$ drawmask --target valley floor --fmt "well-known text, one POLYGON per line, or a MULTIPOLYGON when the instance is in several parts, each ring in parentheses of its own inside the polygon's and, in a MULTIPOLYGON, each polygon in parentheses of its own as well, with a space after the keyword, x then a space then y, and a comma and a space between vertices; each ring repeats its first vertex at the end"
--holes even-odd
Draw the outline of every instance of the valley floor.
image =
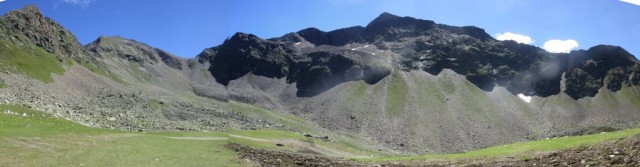
POLYGON ((640 128, 614 132, 607 132, 583 136, 565 137, 498 146, 457 154, 446 154, 415 156, 403 156, 383 155, 342 145, 292 132, 266 129, 258 130, 229 130, 217 132, 136 132, 91 128, 21 106, 7 105, 0 105, 0 162, 1 166, 300 166, 444 166, 456 165, 501 166, 588 165, 594 166, 608 165, 637 166, 640 161, 640 128))
POLYGON ((452 159, 421 159, 402 161, 371 162, 366 159, 359 161, 332 158, 311 154, 305 154, 261 149, 257 149, 232 143, 227 145, 228 148, 232 149, 241 154, 243 159, 255 162, 261 166, 387 166, 391 167, 396 166, 499 166, 636 166, 640 165, 640 135, 633 136, 600 143, 593 145, 584 145, 577 148, 559 150, 555 151, 521 153, 507 156, 483 157, 452 159))

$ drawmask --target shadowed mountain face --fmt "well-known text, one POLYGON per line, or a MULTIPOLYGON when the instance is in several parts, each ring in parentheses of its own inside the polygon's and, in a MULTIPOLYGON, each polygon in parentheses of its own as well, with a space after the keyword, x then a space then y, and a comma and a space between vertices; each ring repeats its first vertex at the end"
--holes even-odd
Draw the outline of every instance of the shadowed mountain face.
MULTIPOLYGON (((364 80, 368 83, 375 83, 390 73, 391 68, 384 65, 381 57, 376 57, 368 53, 348 49, 329 46, 310 49, 298 49, 293 43, 259 39, 256 35, 237 33, 232 37, 225 41, 222 45, 215 47, 215 51, 205 51, 198 56, 208 58, 211 63, 209 70, 217 82, 224 85, 228 85, 230 81, 241 77, 249 73, 270 78, 285 78, 290 83, 295 83, 298 90, 297 95, 303 97, 316 95, 340 83, 348 81, 364 80)), ((313 40, 327 42, 325 33, 312 28, 301 31, 304 35, 323 38, 313 40)))
POLYGON ((212 64, 209 70, 220 84, 227 85, 229 81, 239 78, 250 72, 255 74, 272 78, 281 78, 287 75, 289 71, 289 64, 291 64, 295 51, 291 46, 285 45, 279 43, 260 39, 254 35, 241 33, 237 33, 217 48, 217 53, 210 61, 212 64))
POLYGON ((337 55, 343 57, 352 57, 347 59, 331 59, 330 64, 340 65, 353 64, 355 58, 388 60, 387 64, 401 70, 422 70, 436 75, 444 69, 450 69, 465 76, 469 81, 485 91, 490 91, 497 85, 505 87, 513 94, 521 93, 545 97, 557 94, 563 90, 573 98, 577 99, 588 96, 593 97, 601 87, 606 86, 608 90, 617 91, 623 85, 627 86, 636 85, 640 76, 638 62, 635 58, 623 49, 615 46, 600 45, 585 51, 575 51, 568 54, 558 54, 550 53, 531 45, 519 44, 513 41, 496 41, 482 29, 471 26, 459 27, 437 24, 432 21, 397 16, 384 12, 365 27, 353 27, 326 32, 313 28, 309 28, 274 39, 262 40, 252 35, 237 34, 219 47, 225 51, 209 56, 213 65, 210 70, 218 82, 224 84, 249 72, 262 76, 280 78, 288 75, 288 81, 295 82, 299 90, 299 95, 307 96, 317 94, 339 83, 370 78, 367 83, 383 78, 389 74, 389 69, 377 66, 365 67, 365 73, 375 73, 375 77, 362 77, 350 74, 342 76, 351 66, 329 68, 323 65, 317 66, 318 55, 325 55, 322 61, 328 62, 328 55, 337 55), (378 50, 387 50, 399 56, 377 55, 373 52, 362 51, 351 44, 373 44, 378 50), (566 87, 562 90, 561 85, 563 73, 567 82, 566 87), (245 36, 244 40, 238 38, 245 36))

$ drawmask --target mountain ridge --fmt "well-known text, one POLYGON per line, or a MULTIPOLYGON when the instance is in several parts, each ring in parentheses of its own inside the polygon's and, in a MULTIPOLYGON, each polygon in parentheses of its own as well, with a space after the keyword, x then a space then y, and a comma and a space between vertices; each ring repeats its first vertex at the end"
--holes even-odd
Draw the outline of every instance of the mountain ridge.
MULTIPOLYGON (((359 42, 372 44, 381 49, 390 49, 383 43, 396 38, 411 38, 417 36, 425 36, 429 38, 442 38, 442 36, 460 35, 469 37, 453 37, 453 39, 460 39, 460 42, 448 42, 437 39, 431 40, 415 39, 414 50, 398 49, 392 52, 402 55, 401 59, 395 61, 405 65, 396 67, 406 70, 420 69, 435 75, 444 68, 448 68, 466 76, 471 81, 483 90, 490 91, 495 84, 507 87, 513 94, 528 93, 544 97, 559 93, 562 74, 574 68, 592 57, 599 57, 612 53, 604 53, 588 52, 592 50, 616 50, 606 48, 616 46, 603 45, 595 46, 585 51, 580 50, 565 54, 549 53, 535 46, 516 43, 512 41, 496 41, 482 29, 472 26, 457 27, 440 24, 427 20, 396 16, 385 12, 375 19, 365 27, 353 27, 359 31, 343 41, 359 42), (478 46, 488 48, 483 50, 507 49, 506 51, 490 52, 478 51, 478 46), (488 70, 495 72, 500 73, 509 73, 504 75, 488 74, 488 70), (516 82, 528 77, 532 79, 523 83, 516 82), (504 54, 514 54, 519 56, 504 57, 504 54), (563 66, 564 62, 571 62, 572 66, 563 66), (449 47, 458 45, 465 48, 449 47), (453 52, 453 56, 443 54, 453 52), (531 64, 543 64, 538 66, 531 66, 531 64), (583 59, 579 57, 586 54, 583 59), (483 42, 489 44, 483 46, 483 42)), ((292 43, 298 45, 301 40, 317 46, 327 45, 336 46, 335 42, 330 42, 329 34, 342 29, 326 32, 312 27, 269 40, 292 43)), ((635 66, 624 70, 628 73, 621 76, 616 76, 612 85, 638 85, 636 81, 621 79, 625 78, 638 78, 640 75, 637 71, 640 67, 635 66)), ((630 64, 638 64, 638 60, 622 49, 624 51, 615 51, 611 59, 617 59, 616 54, 624 57, 615 63, 630 64)), ((593 97, 593 93, 585 94, 569 91, 572 98, 577 99, 587 96, 593 97)), ((601 87, 605 85, 603 82, 604 76, 599 76, 593 82, 601 87)), ((597 91, 598 87, 592 87, 589 91, 597 91)), ((618 86, 614 86, 612 91, 616 91, 618 86)), ((573 72, 568 77, 574 77, 573 72)), ((610 70, 610 65, 606 70, 610 70)))
POLYGON ((13 73, 0 73, 1 79, 9 83, 0 97, 2 101, 32 106, 90 126, 136 130, 219 130, 229 128, 273 128, 326 135, 332 139, 355 138, 356 143, 370 149, 409 154, 459 152, 512 142, 583 133, 593 129, 622 129, 640 126, 640 101, 637 96, 640 77, 640 66, 637 59, 620 47, 601 45, 564 54, 549 53, 537 47, 514 42, 495 40, 482 29, 470 26, 458 27, 439 24, 431 21, 383 13, 366 27, 356 26, 325 32, 312 27, 271 39, 262 39, 252 34, 236 33, 220 45, 205 49, 194 58, 184 59, 162 50, 133 40, 120 37, 99 37, 93 42, 81 47, 72 34, 31 7, 18 12, 47 22, 43 25, 16 29, 9 25, 19 25, 29 19, 11 21, 12 15, 0 17, 2 40, 12 41, 11 45, 29 43, 45 50, 58 58, 66 73, 52 76, 54 82, 49 84, 34 82, 13 73), (516 94, 532 95, 530 103, 519 99, 516 94), (44 33, 39 36, 27 36, 31 31, 44 33))

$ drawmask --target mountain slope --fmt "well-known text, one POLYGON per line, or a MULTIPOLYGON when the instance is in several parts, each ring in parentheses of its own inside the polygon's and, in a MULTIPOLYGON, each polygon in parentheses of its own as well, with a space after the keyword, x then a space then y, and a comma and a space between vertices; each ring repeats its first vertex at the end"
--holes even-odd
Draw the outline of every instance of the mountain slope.
MULTIPOLYGON (((37 76, 25 70, 2 69, 0 76, 5 86, 1 88, 0 102, 29 106, 71 120, 95 127, 114 128, 139 131, 208 130, 272 128, 312 134, 335 142, 368 150, 398 154, 444 153, 459 152, 520 141, 617 129, 640 127, 640 89, 637 85, 640 79, 640 62, 621 47, 602 45, 565 54, 553 54, 536 47, 509 41, 497 41, 478 27, 458 27, 439 24, 432 21, 383 13, 365 27, 357 26, 325 32, 312 27, 273 39, 263 39, 251 34, 237 33, 220 45, 208 48, 192 59, 179 58, 165 51, 133 40, 120 37, 101 37, 82 47, 72 34, 41 14, 35 7, 29 6, 1 17, 0 39, 10 45, 2 50, 2 60, 16 57, 10 49, 20 46, 19 53, 34 53, 58 68, 38 70, 37 76), (50 84, 31 79, 51 72, 50 84), (521 100, 517 95, 532 95, 531 103, 521 100)), ((21 67, 18 61, 2 61, 11 66, 21 67)))
MULTIPOLYGON (((639 112, 637 102, 626 95, 637 93, 639 61, 619 47, 603 45, 566 54, 549 53, 537 47, 508 41, 497 41, 476 26, 459 27, 437 24, 432 21, 396 16, 384 12, 365 27, 355 27, 326 32, 313 28, 309 28, 277 38, 262 41, 254 36, 243 46, 230 50, 249 51, 268 58, 274 52, 279 53, 280 63, 263 70, 238 72, 226 69, 223 74, 238 74, 234 80, 215 78, 217 82, 224 84, 234 100, 270 107, 302 116, 329 129, 347 132, 373 139, 388 148, 413 152, 457 152, 517 141, 582 133, 594 129, 620 129, 638 126, 639 112), (353 57, 373 61, 381 71, 373 83, 359 75, 349 75, 353 66, 349 66, 353 57), (353 32, 338 42, 332 42, 330 34, 347 30, 353 32), (251 47, 251 42, 278 45, 282 48, 294 47, 288 51, 266 47, 251 47), (517 98, 516 94, 533 95, 533 103, 528 103, 517 98), (331 62, 326 67, 313 65, 317 61, 331 62), (312 92, 308 92, 310 84, 321 86, 312 92), (311 64, 302 63, 302 70, 296 61, 303 62, 311 58, 311 64), (328 52, 332 56, 313 58, 328 52), (352 58, 332 60, 335 56, 352 58), (348 65, 341 69, 337 65, 348 65), (273 71, 276 75, 264 73, 273 71), (301 75, 299 71, 309 71, 301 75)), ((197 57, 216 57, 208 60, 214 64, 233 64, 236 69, 257 67, 242 60, 216 59, 230 54, 216 52, 204 52, 197 57)), ((227 41, 219 47, 229 50, 227 41)), ((212 69, 212 75, 223 72, 212 69)))

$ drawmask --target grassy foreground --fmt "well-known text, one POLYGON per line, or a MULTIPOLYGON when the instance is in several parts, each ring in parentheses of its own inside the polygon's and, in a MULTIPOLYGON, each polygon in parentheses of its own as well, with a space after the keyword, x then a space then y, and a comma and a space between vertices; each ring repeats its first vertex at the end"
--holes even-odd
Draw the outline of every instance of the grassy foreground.
POLYGON ((54 117, 42 112, 14 105, 0 105, 0 156, 0 166, 253 166, 248 162, 239 159, 237 153, 224 147, 227 143, 231 142, 258 148, 284 150, 295 152, 303 149, 301 145, 313 145, 332 150, 343 150, 342 146, 334 146, 330 143, 291 132, 265 129, 261 130, 228 130, 224 132, 134 132, 93 128, 88 127, 66 120, 54 117), (285 146, 276 146, 277 142, 285 146))
POLYGON ((386 157, 359 159, 359 161, 380 162, 415 160, 433 160, 437 159, 444 160, 448 160, 464 158, 474 158, 500 156, 519 156, 525 159, 531 157, 525 153, 545 151, 561 150, 564 149, 573 148, 585 145, 591 145, 607 141, 623 138, 640 134, 640 129, 629 129, 627 130, 580 136, 570 136, 526 142, 521 142, 498 146, 491 147, 462 153, 452 154, 439 154, 414 156, 392 157, 394 156, 386 157))
MULTIPOLYGON (((0 105, 0 156, 0 166, 252 166, 253 164, 239 159, 237 153, 224 147, 227 143, 232 142, 259 148, 298 151, 296 147, 290 146, 286 141, 295 141, 320 145, 333 150, 342 150, 349 149, 342 146, 330 147, 331 143, 304 137, 299 134, 285 131, 269 130, 229 130, 225 132, 153 132, 145 133, 91 128, 69 121, 51 116, 41 112, 14 105, 0 105), (279 147, 274 144, 286 142, 285 147, 279 147)), ((591 144, 625 137, 640 134, 640 129, 631 129, 622 131, 582 136, 566 137, 529 142, 524 142, 494 147, 457 154, 445 154, 402 157, 386 156, 371 158, 359 158, 355 160, 369 162, 382 162, 412 160, 452 159, 510 155, 526 155, 527 152, 557 150, 591 144)))
POLYGON ((40 112, 18 106, 0 105, 0 156, 0 166, 248 166, 235 159, 236 155, 234 151, 223 149, 223 145, 228 141, 220 140, 182 140, 169 138, 164 135, 148 133, 139 133, 91 128, 59 118, 54 118, 40 112))

